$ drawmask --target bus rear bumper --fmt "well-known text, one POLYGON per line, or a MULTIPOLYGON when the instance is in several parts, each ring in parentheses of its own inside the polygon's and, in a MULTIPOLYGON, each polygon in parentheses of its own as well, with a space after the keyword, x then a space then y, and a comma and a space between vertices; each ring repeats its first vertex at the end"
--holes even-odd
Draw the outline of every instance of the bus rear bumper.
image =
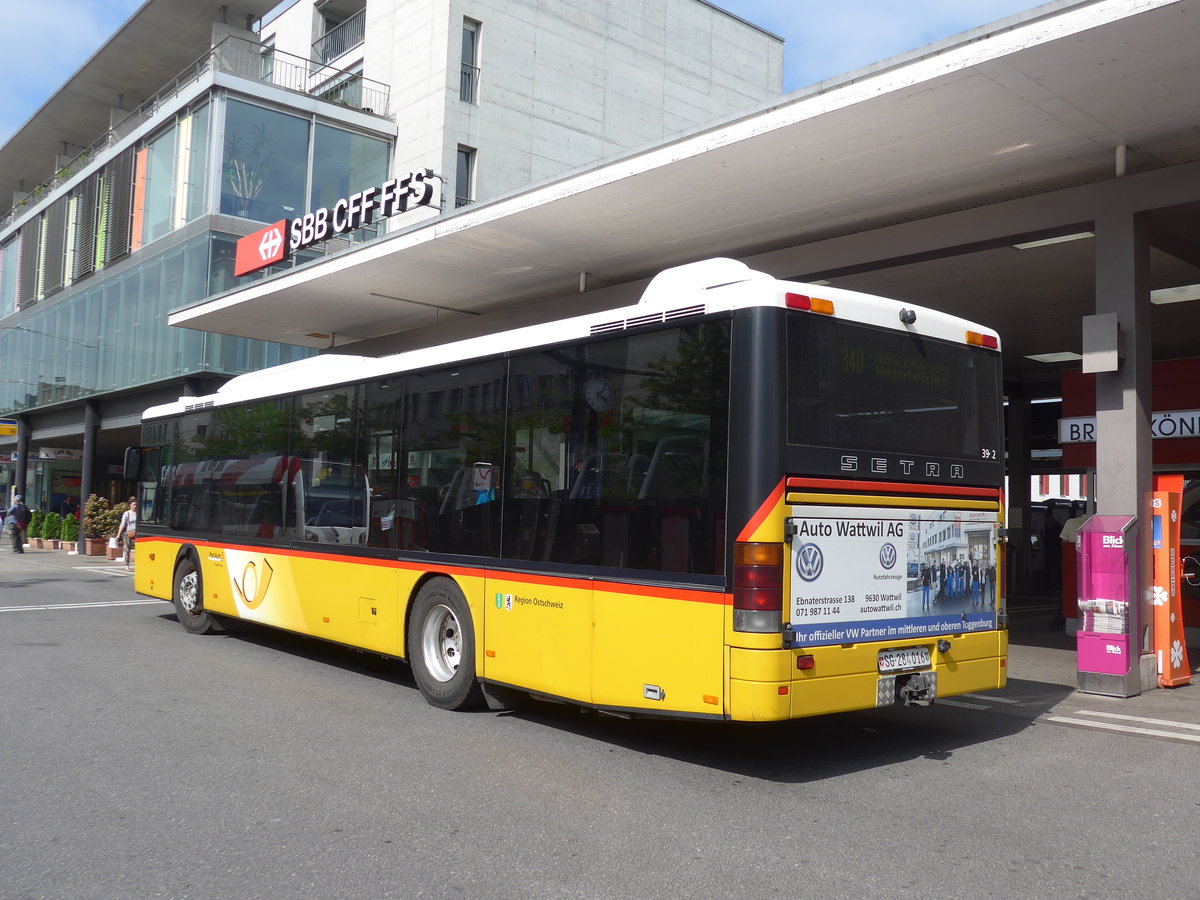
MULTIPOLYGON (((880 675, 877 670, 878 651, 892 646, 882 644, 862 644, 851 647, 841 646, 801 651, 730 648, 729 719, 736 721, 777 721, 903 703, 903 693, 895 689, 895 682, 903 682, 907 675, 880 675), (797 657, 812 654, 813 668, 797 669, 797 657)), ((951 649, 945 652, 933 651, 930 670, 935 684, 932 699, 1004 688, 1007 680, 1007 636, 1003 631, 951 637, 951 649)))

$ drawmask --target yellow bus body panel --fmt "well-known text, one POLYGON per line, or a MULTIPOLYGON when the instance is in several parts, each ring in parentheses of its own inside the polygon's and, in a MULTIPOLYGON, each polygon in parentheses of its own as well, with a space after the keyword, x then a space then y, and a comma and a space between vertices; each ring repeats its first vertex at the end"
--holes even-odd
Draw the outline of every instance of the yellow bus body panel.
POLYGON ((481 634, 484 647, 483 667, 479 670, 486 679, 584 703, 591 703, 592 637, 592 590, 589 582, 554 584, 502 573, 491 573, 486 579, 485 595, 491 602, 484 601, 481 634))
POLYGON ((707 716, 724 714, 724 654, 722 638, 726 595, 687 592, 688 599, 652 592, 640 593, 632 586, 615 586, 604 590, 598 585, 595 598, 594 660, 593 677, 594 702, 597 706, 658 712, 667 711, 707 716))
MULTIPOLYGON (((268 551, 188 541, 200 558, 205 607, 211 611, 393 656, 406 657, 405 630, 408 605, 423 579, 437 574, 456 581, 468 601, 476 633, 476 671, 487 680, 591 706, 637 712, 725 717, 737 721, 774 721, 876 707, 878 650, 924 644, 930 646, 939 697, 1003 688, 1006 682, 1007 633, 999 631, 947 636, 952 649, 941 654, 933 638, 815 647, 808 650, 779 649, 779 634, 733 633, 731 597, 723 594, 621 584, 545 578, 449 567, 438 570, 407 562, 336 558, 317 553, 268 551), (798 670, 797 657, 811 654, 814 668, 798 670)), ((171 600, 175 560, 184 541, 146 536, 138 541, 134 588, 141 594, 171 600)))

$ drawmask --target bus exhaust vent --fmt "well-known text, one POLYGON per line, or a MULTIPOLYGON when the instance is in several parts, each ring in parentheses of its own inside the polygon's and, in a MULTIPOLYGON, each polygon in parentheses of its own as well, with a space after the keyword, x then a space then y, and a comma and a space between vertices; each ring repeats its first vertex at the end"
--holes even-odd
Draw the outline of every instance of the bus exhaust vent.
POLYGON ((192 404, 184 406, 184 411, 188 412, 201 409, 206 409, 215 406, 215 401, 209 400, 201 403, 192 404))
POLYGON ((610 332, 658 324, 665 322, 705 314, 705 307, 702 303, 692 306, 637 316, 627 319, 598 324, 591 326, 590 333, 595 334, 610 332))

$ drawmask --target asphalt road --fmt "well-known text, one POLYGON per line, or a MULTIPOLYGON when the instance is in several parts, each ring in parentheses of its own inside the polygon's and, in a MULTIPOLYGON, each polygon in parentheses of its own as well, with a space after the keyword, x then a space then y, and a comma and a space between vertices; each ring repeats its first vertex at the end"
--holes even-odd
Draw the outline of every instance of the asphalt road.
POLYGON ((252 629, 232 636, 194 637, 181 630, 168 603, 138 601, 120 565, 1 551, 0 576, 0 898, 401 897, 1194 897, 1200 792, 1193 774, 1200 755, 1200 686, 1126 701, 1077 695, 1042 663, 1054 648, 1014 647, 1013 664, 1028 658, 1030 674, 994 695, 921 709, 888 709, 757 727, 623 721, 547 705, 507 714, 443 712, 425 704, 404 665, 273 632, 252 629), (1135 723, 1112 715, 1176 722, 1144 728, 1163 735, 1118 732, 1076 723, 1135 723))

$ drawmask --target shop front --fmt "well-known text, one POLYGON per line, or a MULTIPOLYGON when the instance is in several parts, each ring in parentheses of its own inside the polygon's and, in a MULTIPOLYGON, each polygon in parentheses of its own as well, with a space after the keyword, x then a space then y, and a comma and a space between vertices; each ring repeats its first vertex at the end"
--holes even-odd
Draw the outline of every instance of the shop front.
MULTIPOLYGON (((1182 476, 1183 491, 1179 526, 1182 563, 1190 555, 1200 560, 1200 358, 1155 362, 1152 368, 1152 418, 1151 422, 1153 464, 1155 475, 1173 474, 1182 476)), ((1065 372, 1062 379, 1062 418, 1059 424, 1059 438, 1063 453, 1063 468, 1087 469, 1094 480, 1096 473, 1096 414, 1095 375, 1065 372)), ((1078 614, 1075 557, 1077 546, 1066 539, 1063 545, 1062 615, 1070 632, 1075 633, 1078 614)), ((1194 638, 1200 627, 1200 586, 1180 577, 1183 622, 1194 638)), ((1092 480, 1098 497, 1106 488, 1102 481, 1092 480)))

